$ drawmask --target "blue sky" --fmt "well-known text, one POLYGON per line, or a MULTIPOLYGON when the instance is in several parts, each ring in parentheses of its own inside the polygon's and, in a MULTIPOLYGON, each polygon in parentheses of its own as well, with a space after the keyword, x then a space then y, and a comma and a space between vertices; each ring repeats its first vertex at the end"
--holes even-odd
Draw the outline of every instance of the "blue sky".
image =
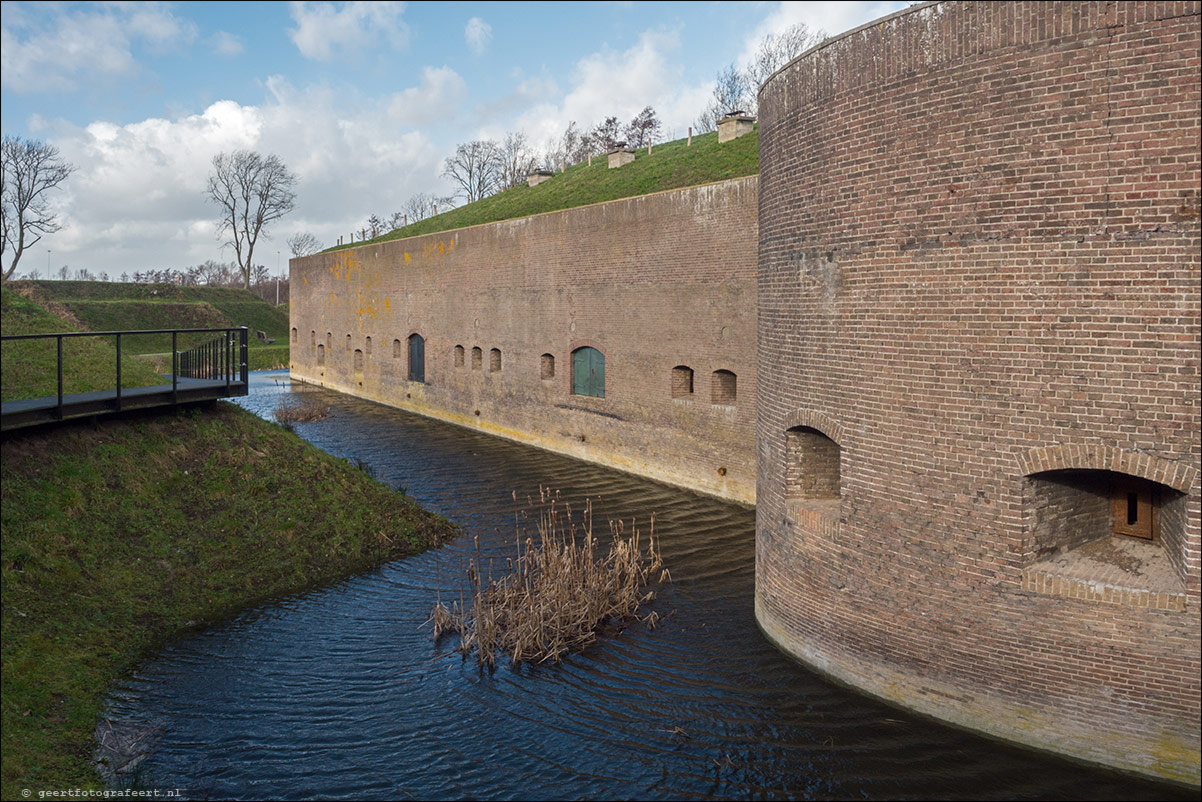
POLYGON ((204 185, 214 154, 243 147, 278 155, 299 177, 297 209, 273 228, 259 252, 272 272, 290 234, 308 230, 328 246, 375 214, 387 217, 414 193, 452 194, 440 167, 457 143, 522 130, 538 149, 573 120, 586 127, 610 114, 625 120, 652 104, 670 133, 682 137, 705 106, 717 70, 747 58, 764 35, 800 21, 833 35, 909 5, 904 2, 726 2, 473 3, 469 2, 357 3, 42 3, 2 2, 0 92, 3 134, 47 140, 79 169, 53 200, 66 227, 24 257, 18 273, 68 266, 113 274, 234 258, 215 233, 215 208, 204 200, 204 185))

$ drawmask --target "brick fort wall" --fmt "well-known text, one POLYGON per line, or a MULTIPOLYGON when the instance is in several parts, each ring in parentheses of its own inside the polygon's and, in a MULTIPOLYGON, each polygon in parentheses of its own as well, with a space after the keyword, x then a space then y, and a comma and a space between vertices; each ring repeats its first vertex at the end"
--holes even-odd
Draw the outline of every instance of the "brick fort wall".
POLYGON ((745 178, 295 259, 290 262, 293 285, 291 371, 296 378, 494 434, 744 503, 754 503, 755 293, 757 177, 745 178), (573 353, 582 348, 595 348, 604 358, 603 397, 575 393, 573 353), (409 337, 419 335, 424 343, 424 377, 411 380, 409 337))
POLYGON ((824 44, 780 70, 761 90, 757 436, 757 618, 766 635, 799 659, 872 694, 957 724, 1091 761, 1189 783, 1199 783, 1199 470, 1200 466, 1199 11, 1198 2, 948 3, 917 6, 824 44), (1159 527, 1150 541, 1110 531, 1114 513, 1146 521, 1144 493, 1159 527))

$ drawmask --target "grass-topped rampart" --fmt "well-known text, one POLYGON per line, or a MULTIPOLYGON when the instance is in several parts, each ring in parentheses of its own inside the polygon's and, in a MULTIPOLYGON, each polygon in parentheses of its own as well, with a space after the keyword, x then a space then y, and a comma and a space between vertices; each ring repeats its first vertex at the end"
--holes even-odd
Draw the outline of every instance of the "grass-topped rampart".
MULTIPOLYGON (((6 401, 57 395, 57 344, 54 338, 27 341, 5 342, 0 357, 0 399, 6 401)), ((116 351, 113 343, 104 338, 74 337, 63 339, 64 393, 80 393, 114 388, 116 383, 116 351)), ((6 284, 0 287, 0 331, 5 335, 54 333, 79 330, 30 300, 19 295, 6 284)), ((163 381, 148 364, 125 357, 122 361, 122 386, 127 388, 158 384, 163 381)))
POLYGON ((334 247, 328 251, 468 227, 646 194, 753 175, 758 172, 758 134, 754 132, 720 145, 717 132, 694 136, 690 147, 686 138, 653 146, 650 155, 644 147, 636 153, 634 162, 609 170, 606 156, 594 157, 591 165, 585 162, 571 166, 535 187, 519 186, 390 232, 378 238, 334 247))
MULTIPOLYGON (((248 327, 252 333, 252 348, 261 347, 253 332, 263 331, 278 344, 286 344, 289 327, 287 309, 266 303, 246 290, 228 288, 84 281, 20 281, 8 283, 12 289, 29 298, 80 330, 97 331, 180 328, 248 327)), ((161 353, 170 350, 170 335, 131 339, 131 353, 161 353)))
MULTIPOLYGON (((288 309, 271 305, 242 289, 85 281, 17 281, 4 283, 2 329, 4 335, 84 331, 124 331, 187 328, 246 327, 251 330, 248 357, 250 371, 289 366, 288 309), (270 344, 255 337, 260 330, 276 342, 270 344)), ((55 341, 47 340, 34 343, 5 344, 3 356, 3 400, 33 398, 57 393, 55 341)), ((67 393, 109 389, 115 385, 115 340, 97 337, 64 340, 64 365, 67 393)), ((162 383, 161 375, 171 371, 171 334, 123 336, 123 387, 135 387, 162 383)), ((177 348, 186 351, 211 335, 177 337, 177 348)))

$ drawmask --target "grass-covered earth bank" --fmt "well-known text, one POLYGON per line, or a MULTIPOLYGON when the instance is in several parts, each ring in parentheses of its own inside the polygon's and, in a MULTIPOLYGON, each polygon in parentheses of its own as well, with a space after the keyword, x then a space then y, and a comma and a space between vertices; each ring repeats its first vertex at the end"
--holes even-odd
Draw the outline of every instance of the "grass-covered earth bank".
POLYGON ((70 425, 7 437, 0 448, 2 483, 2 692, 3 799, 20 798, 21 790, 101 786, 92 764, 95 731, 110 684, 149 653, 183 631, 224 619, 249 605, 329 582, 435 545, 453 534, 453 526, 341 460, 310 446, 285 429, 223 402, 214 411, 106 420, 101 426, 70 425))

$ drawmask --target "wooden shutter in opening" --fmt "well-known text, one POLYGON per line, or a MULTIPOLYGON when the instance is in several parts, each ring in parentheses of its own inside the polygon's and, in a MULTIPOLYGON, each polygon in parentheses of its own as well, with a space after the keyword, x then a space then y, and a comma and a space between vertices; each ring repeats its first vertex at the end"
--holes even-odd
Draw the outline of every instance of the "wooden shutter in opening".
POLYGON ((596 349, 587 346, 576 350, 573 354, 573 394, 605 398, 605 359, 603 354, 596 349))
POLYGON ((424 382, 424 340, 420 335, 414 334, 409 339, 409 381, 424 382))
POLYGON ((1118 534, 1154 540, 1156 533, 1156 501, 1153 490, 1145 486, 1124 483, 1116 486, 1111 498, 1111 511, 1114 534, 1118 534))

